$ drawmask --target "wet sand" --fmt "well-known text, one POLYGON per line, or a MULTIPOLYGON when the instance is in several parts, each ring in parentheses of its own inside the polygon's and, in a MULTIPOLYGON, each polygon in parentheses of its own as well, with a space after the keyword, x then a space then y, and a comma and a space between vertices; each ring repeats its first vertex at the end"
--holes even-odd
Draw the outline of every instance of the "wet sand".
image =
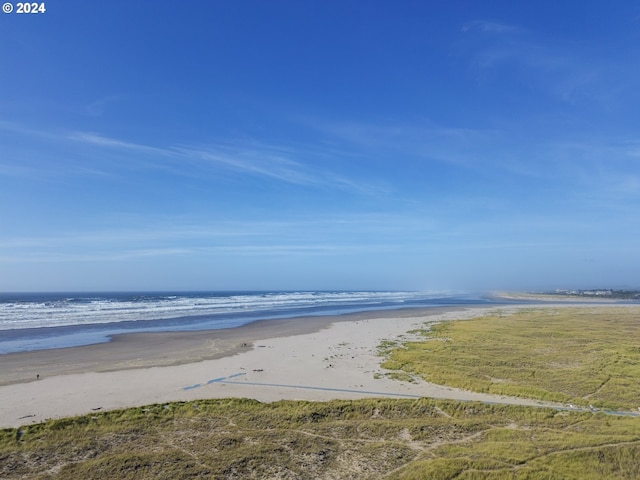
POLYGON ((316 332, 338 322, 351 322, 373 317, 378 318, 387 318, 437 315, 446 311, 462 311, 461 307, 426 308, 365 312, 333 316, 300 317, 285 319, 261 320, 240 327, 225 329, 182 332, 138 333, 115 335, 110 342, 77 347, 5 354, 0 356, 0 386, 33 381, 59 375, 90 372, 98 372, 177 365, 221 358, 237 354, 251 349, 255 342, 263 339, 293 336, 316 332))
POLYGON ((0 357, 1 379, 6 384, 0 387, 0 429, 99 411, 161 403, 212 398, 242 397, 270 402, 284 399, 319 401, 334 399, 353 399, 369 397, 414 398, 424 397, 482 401, 526 405, 543 405, 538 401, 477 393, 431 384, 420 379, 403 383, 385 376, 378 348, 383 341, 403 342, 418 337, 410 332, 434 322, 470 318, 498 310, 511 311, 527 306, 485 306, 477 307, 435 308, 368 312, 350 315, 262 321, 234 329, 201 332, 129 334, 115 337, 111 343, 55 350, 10 354, 0 357))

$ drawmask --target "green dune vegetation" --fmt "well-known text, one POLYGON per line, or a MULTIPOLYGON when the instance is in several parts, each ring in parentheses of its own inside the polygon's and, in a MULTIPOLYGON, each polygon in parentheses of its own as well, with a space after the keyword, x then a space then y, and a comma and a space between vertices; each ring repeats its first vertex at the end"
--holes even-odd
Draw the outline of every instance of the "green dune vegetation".
MULTIPOLYGON (((581 479, 640 479, 640 418, 585 411, 425 399, 369 399, 322 402, 288 401, 265 403, 241 398, 172 403, 100 413, 0 431, 0 479, 176 479, 199 478, 230 479, 581 479)), ((425 339, 402 345, 382 344, 387 366, 397 369, 399 380, 419 375, 431 381, 482 391, 619 408, 635 407, 639 387, 632 382, 640 364, 640 352, 633 342, 638 339, 638 310, 625 308, 571 309, 531 310, 507 316, 492 315, 472 320, 448 322, 419 332, 425 339)))
POLYGON ((481 392, 510 395, 577 405, 619 409, 636 409, 640 404, 640 309, 624 307, 598 308, 585 308, 531 309, 511 314, 496 314, 469 320, 445 322, 420 331, 425 340, 407 343, 398 348, 383 348, 382 353, 387 357, 382 367, 402 373, 416 375, 430 382, 481 392))
POLYGON ((337 478, 344 479, 567 479, 640 478, 640 428, 637 418, 611 416, 581 412, 565 412, 548 409, 448 401, 369 399, 354 401, 308 402, 283 401, 269 404, 249 400, 231 399, 155 405, 44 423, 1 432, 0 477, 4 479, 174 479, 197 478, 244 479, 252 478, 303 479, 337 478))

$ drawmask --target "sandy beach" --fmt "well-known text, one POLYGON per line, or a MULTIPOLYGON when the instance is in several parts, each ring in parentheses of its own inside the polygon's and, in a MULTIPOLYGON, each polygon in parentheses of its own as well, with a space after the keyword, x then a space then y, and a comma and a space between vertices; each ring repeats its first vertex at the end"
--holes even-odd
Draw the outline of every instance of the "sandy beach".
POLYGON ((0 427, 12 427, 97 411, 159 403, 210 398, 243 397, 266 401, 286 399, 320 400, 377 397, 417 398, 424 397, 503 402, 515 404, 540 405, 538 401, 481 394, 430 384, 421 380, 409 383, 385 378, 377 348, 383 340, 405 340, 412 337, 407 332, 428 323, 479 316, 495 310, 512 310, 520 307, 484 307, 414 309, 370 312, 332 317, 319 317, 258 322, 235 329, 199 332, 141 334, 122 335, 107 344, 4 355, 0 376, 0 427))

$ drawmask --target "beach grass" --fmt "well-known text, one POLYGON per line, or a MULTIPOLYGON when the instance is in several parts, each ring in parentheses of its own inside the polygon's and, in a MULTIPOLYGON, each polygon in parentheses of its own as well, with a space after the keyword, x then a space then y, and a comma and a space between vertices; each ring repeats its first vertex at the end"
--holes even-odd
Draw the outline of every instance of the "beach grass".
MULTIPOLYGON (((160 404, 112 411, 97 411, 89 415, 0 430, 0 479, 170 479, 203 478, 226 479, 490 479, 640 479, 640 418, 572 410, 427 399, 342 399, 325 402, 287 401, 268 403, 245 399, 217 399, 160 404)), ((474 319, 445 322, 411 332, 411 336, 383 343, 378 350, 388 370, 377 374, 406 382, 419 377, 436 383, 479 391, 619 409, 636 409, 640 392, 635 380, 640 372, 640 348, 633 344, 640 332, 640 309, 621 307, 573 308, 546 308, 508 314, 499 312, 474 319)))
POLYGON ((397 348, 382 349, 387 360, 381 365, 387 369, 419 376, 429 382, 480 392, 525 397, 542 400, 608 408, 635 409, 640 405, 640 361, 640 309, 623 307, 532 309, 510 314, 494 314, 468 320, 444 322, 422 330, 423 340, 408 342, 397 348))
POLYGON ((368 479, 373 478, 428 479, 639 478, 640 424, 636 418, 610 416, 581 412, 562 412, 550 409, 422 399, 414 400, 371 399, 322 402, 285 401, 270 403, 239 399, 172 403, 115 411, 2 430, 0 434, 0 477, 4 479, 60 479, 65 478, 106 479, 197 478, 368 479))

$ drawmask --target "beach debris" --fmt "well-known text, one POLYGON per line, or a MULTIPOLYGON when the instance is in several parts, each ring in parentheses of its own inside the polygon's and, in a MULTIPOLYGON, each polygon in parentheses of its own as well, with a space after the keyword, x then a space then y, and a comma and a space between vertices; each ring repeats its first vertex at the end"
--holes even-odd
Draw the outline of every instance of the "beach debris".
POLYGON ((98 411, 102 409, 104 407, 96 407, 91 409, 93 411, 98 411))
POLYGON ((263 369, 253 369, 253 372, 262 372, 265 370, 263 369))

